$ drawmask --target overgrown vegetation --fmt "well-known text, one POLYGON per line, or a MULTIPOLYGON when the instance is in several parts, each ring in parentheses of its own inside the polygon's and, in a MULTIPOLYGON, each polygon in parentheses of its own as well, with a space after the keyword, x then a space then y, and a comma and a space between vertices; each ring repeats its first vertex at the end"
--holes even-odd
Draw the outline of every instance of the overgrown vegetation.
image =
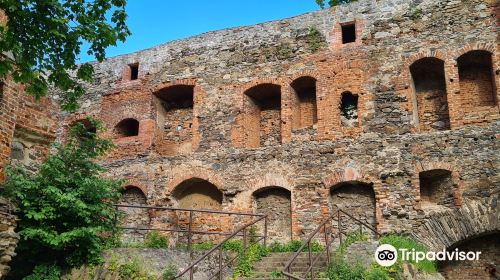
POLYGON ((347 248, 356 242, 363 241, 367 241, 369 237, 366 233, 361 233, 357 231, 354 232, 350 233, 345 237, 345 238, 342 243, 338 248, 337 250, 338 254, 344 255, 346 252, 347 248))
POLYGON ((156 276, 151 274, 145 269, 143 264, 136 259, 123 263, 119 263, 116 259, 115 255, 110 262, 108 268, 109 271, 118 272, 120 279, 146 280, 156 280, 159 278, 156 276))
POLYGON ((32 274, 22 279, 27 280, 59 280, 61 275, 61 271, 59 267, 55 265, 37 265, 33 270, 32 274))
POLYGON ((322 36, 320 31, 315 27, 310 27, 308 31, 308 40, 307 40, 309 47, 310 51, 313 53, 317 52, 321 47, 322 45, 322 36))
MULTIPOLYGON (((281 243, 275 242, 271 243, 268 247, 269 252, 295 252, 300 249, 300 248, 303 244, 303 242, 299 240, 294 240, 287 243, 281 243)), ((315 241, 311 242, 311 251, 314 252, 321 252, 324 248, 319 242, 315 241)), ((308 246, 306 246, 305 248, 304 246, 304 251, 308 251, 308 246)))
MULTIPOLYGON (((59 267, 63 269, 89 263, 100 263, 101 253, 105 246, 106 238, 113 229, 116 211, 112 204, 120 197, 122 181, 102 177, 103 168, 95 160, 104 155, 112 146, 111 140, 99 139, 95 132, 89 132, 82 123, 78 123, 71 130, 69 140, 65 145, 55 144, 55 154, 50 155, 37 172, 33 174, 22 169, 11 166, 7 168, 7 179, 4 185, 5 194, 15 202, 20 210, 17 231, 21 237, 16 251, 17 255, 12 264, 13 270, 9 276, 17 280, 32 273, 41 273, 49 267, 59 267)), ((103 130, 101 124, 93 119, 88 120, 99 131, 103 130)))
POLYGON ((269 252, 263 245, 259 244, 252 244, 247 248, 246 252, 241 251, 239 261, 234 271, 233 275, 233 279, 237 279, 239 277, 249 277, 253 275, 253 270, 255 263, 262 259, 262 257, 267 256, 269 252))
POLYGON ((355 0, 327 0, 329 1, 321 0, 316 0, 316 2, 322 9, 325 8, 325 2, 331 7, 335 6, 352 2, 357 1, 355 0))
MULTIPOLYGON (((333 260, 328 269, 328 275, 329 279, 340 280, 378 280, 403 279, 402 273, 403 263, 399 257, 398 260, 393 266, 387 267, 382 267, 375 263, 373 263, 368 269, 359 264, 350 264, 345 261, 345 257, 346 249, 355 242, 367 240, 367 236, 356 233, 352 233, 347 236, 344 243, 339 247, 333 260)), ((427 248, 413 239, 412 238, 398 235, 388 235, 381 238, 379 242, 381 244, 391 244, 398 250, 401 248, 405 248, 409 250, 413 249, 420 251, 427 252, 427 248)), ((425 260, 418 263, 410 261, 418 270, 428 273, 436 273, 436 268, 435 263, 425 260)))
POLYGON ((84 92, 82 82, 88 82, 92 80, 93 69, 90 64, 78 65, 77 59, 81 52, 81 48, 85 41, 90 45, 86 53, 93 56, 101 62, 105 57, 107 47, 116 45, 118 41, 124 41, 130 32, 125 23, 127 16, 125 10, 126 0, 75 1, 71 0, 50 1, 28 0, 1 0, 0 9, 5 12, 8 19, 5 25, 0 25, 0 53, 5 54, 9 52, 10 56, 3 56, 0 62, 0 80, 5 80, 7 75, 11 75, 16 82, 26 85, 26 92, 36 97, 46 96, 50 84, 60 89, 62 108, 71 111, 77 108, 77 100, 84 92))
POLYGON ((172 265, 167 266, 167 267, 164 271, 162 275, 162 280, 170 280, 178 274, 179 272, 178 268, 174 265, 170 264, 172 265))
MULTIPOLYGON (((380 241, 381 244, 390 244, 395 247, 398 251, 402 248, 408 249, 410 251, 413 249, 427 253, 428 249, 422 244, 410 237, 397 235, 386 235, 381 238, 380 241)), ((428 273, 433 273, 437 272, 437 268, 436 263, 425 259, 417 263, 413 260, 408 261, 415 266, 419 270, 428 273)), ((399 268, 402 264, 400 257, 397 262, 394 266, 399 268)))

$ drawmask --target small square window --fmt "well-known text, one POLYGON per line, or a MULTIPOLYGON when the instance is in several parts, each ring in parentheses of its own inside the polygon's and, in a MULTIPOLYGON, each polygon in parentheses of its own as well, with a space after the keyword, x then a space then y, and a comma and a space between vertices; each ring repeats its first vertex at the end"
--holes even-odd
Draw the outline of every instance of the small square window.
POLYGON ((136 80, 138 79, 139 65, 137 64, 131 64, 130 66, 129 64, 130 70, 130 80, 136 80))
POLYGON ((354 23, 350 23, 352 24, 346 24, 341 26, 342 30, 342 43, 344 44, 351 43, 356 41, 356 28, 354 23))

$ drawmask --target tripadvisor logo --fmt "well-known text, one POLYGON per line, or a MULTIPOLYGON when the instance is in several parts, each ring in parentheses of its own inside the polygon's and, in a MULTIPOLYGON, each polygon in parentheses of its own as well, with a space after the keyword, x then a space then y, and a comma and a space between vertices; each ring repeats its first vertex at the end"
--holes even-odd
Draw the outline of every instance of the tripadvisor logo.
POLYGON ((392 266, 399 258, 403 261, 411 261, 417 263, 424 260, 435 261, 435 260, 442 261, 478 261, 481 253, 479 250, 475 252, 471 251, 467 252, 458 250, 458 248, 452 251, 447 251, 444 249, 437 252, 431 251, 427 252, 419 251, 412 249, 401 248, 398 250, 393 246, 389 244, 382 244, 375 250, 375 259, 378 264, 385 267, 392 266))

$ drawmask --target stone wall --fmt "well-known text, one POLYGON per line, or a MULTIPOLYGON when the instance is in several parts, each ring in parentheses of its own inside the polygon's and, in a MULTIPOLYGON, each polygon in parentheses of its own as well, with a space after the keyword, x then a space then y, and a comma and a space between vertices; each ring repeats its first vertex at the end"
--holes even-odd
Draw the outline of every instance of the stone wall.
POLYGON ((491 280, 498 279, 500 276, 499 266, 500 262, 500 237, 498 233, 469 240, 457 247, 459 251, 470 252, 481 252, 479 260, 475 261, 451 261, 441 262, 438 264, 440 273, 447 279, 462 280, 485 280, 489 279, 491 280))
MULTIPOLYGON (((244 27, 222 30, 168 43, 139 52, 116 57, 95 64, 95 81, 88 85, 89 93, 81 101, 81 110, 75 114, 65 114, 60 137, 69 124, 88 115, 101 119, 111 131, 120 120, 132 117, 140 122, 138 136, 113 139, 118 148, 105 160, 110 176, 128 178, 145 190, 148 205, 179 206, 176 187, 189 180, 204 180, 213 185, 222 195, 218 209, 245 212, 258 211, 254 194, 271 186, 287 189, 291 194, 291 239, 303 238, 331 213, 332 187, 345 182, 357 182, 372 187, 370 215, 360 213, 381 232, 427 232, 432 236, 419 235, 420 239, 438 244, 439 231, 426 228, 443 226, 435 218, 454 211, 466 211, 467 205, 482 205, 484 198, 497 198, 500 186, 498 145, 500 122, 498 102, 499 93, 498 22, 500 14, 497 2, 486 0, 456 1, 452 0, 360 0, 352 3, 291 18, 244 27), (159 120, 164 111, 157 104, 157 94, 180 86, 193 87, 193 108, 185 117, 159 120), (343 121, 342 96, 347 91, 358 97, 355 126, 343 121), (304 77, 315 79, 315 102, 302 102, 295 81, 304 77), (187 115, 193 116, 190 133, 175 144, 164 140, 165 127, 190 126, 187 115), (439 187, 438 203, 445 207, 426 208, 427 193, 420 190, 425 184, 439 187), (432 170, 447 170, 452 178, 445 182, 420 179, 420 173, 432 170), (356 37, 353 42, 343 43, 341 27, 353 23, 356 37), (129 80, 124 74, 131 64, 138 65, 138 80, 129 80), (320 47, 316 52, 310 45, 316 39, 320 47), (308 116, 316 112, 316 122, 308 116)), ((153 224, 160 227, 178 219, 160 211, 152 213, 153 224)), ((208 217, 204 223, 220 229, 233 224, 233 217, 216 222, 208 217)), ((460 218, 456 225, 450 220, 448 227, 475 233, 476 228, 464 227, 460 218)), ((344 207, 361 207, 352 196, 344 207)), ((353 192, 360 199, 365 193, 353 192)), ((488 223, 498 230, 498 223, 488 223)), ((200 192, 192 186, 193 195, 200 192)))
POLYGON ((260 213, 268 215, 268 224, 267 229, 271 241, 291 241, 291 195, 289 191, 282 188, 271 187, 255 193, 254 192, 255 206, 256 213, 260 213))
POLYGON ((10 202, 1 197, 0 198, 0 279, 7 274, 10 270, 9 263, 15 255, 15 250, 17 243, 19 239, 19 235, 15 233, 16 221, 16 216, 12 212, 14 209, 10 202))

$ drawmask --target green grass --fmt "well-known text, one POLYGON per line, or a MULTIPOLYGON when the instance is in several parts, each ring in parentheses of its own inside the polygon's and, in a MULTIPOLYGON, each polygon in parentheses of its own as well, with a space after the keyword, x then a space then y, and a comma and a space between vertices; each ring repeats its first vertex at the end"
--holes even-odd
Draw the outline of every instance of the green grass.
MULTIPOLYGON (((427 252, 429 249, 422 244, 410 237, 391 234, 392 235, 387 235, 380 238, 380 244, 389 244, 395 247, 398 251, 402 248, 410 250, 414 249, 417 251, 427 252)), ((413 260, 409 260, 409 263, 413 264, 419 270, 428 273, 436 273, 437 271, 436 263, 425 259, 417 263, 417 262, 413 260)), ((401 258, 398 258, 398 263, 401 263, 401 258)))
MULTIPOLYGON (((287 243, 281 243, 275 242, 271 243, 268 247, 269 252, 277 253, 278 252, 296 252, 303 244, 303 242, 299 240, 295 240, 287 243)), ((311 251, 314 252, 319 252, 323 251, 324 247, 318 242, 317 241, 313 241, 312 243, 311 241, 311 251)), ((304 251, 308 251, 307 245, 304 249, 304 251)))

